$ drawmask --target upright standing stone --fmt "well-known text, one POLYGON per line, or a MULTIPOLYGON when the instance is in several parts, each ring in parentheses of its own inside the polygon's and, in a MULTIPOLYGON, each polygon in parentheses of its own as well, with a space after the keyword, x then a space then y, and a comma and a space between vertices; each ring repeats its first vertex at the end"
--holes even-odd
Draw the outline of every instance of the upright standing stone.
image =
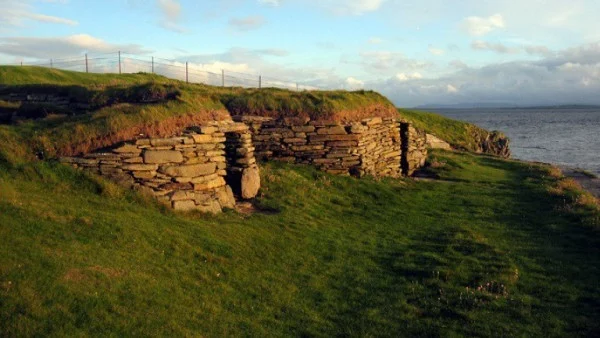
POLYGON ((254 198, 258 193, 260 186, 260 176, 259 171, 257 167, 251 167, 243 170, 241 180, 241 192, 242 198, 247 199, 254 198))

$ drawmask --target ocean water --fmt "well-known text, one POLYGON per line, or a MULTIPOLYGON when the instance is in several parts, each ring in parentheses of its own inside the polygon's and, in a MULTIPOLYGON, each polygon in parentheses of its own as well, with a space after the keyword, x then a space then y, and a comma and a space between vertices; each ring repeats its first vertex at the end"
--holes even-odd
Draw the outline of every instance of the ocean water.
POLYGON ((493 109, 434 109, 431 110, 448 117, 473 123, 489 130, 499 130, 505 133, 510 139, 513 158, 531 161, 538 161, 581 168, 600 175, 600 109, 493 109))

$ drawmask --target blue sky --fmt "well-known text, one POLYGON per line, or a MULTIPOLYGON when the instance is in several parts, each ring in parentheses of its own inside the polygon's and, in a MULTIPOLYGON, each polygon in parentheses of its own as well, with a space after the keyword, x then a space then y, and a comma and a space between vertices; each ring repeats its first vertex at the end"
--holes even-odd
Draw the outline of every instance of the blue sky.
POLYGON ((66 0, 0 0, 0 63, 30 62, 81 55, 124 51, 145 57, 154 56, 185 62, 209 71, 225 70, 264 75, 325 88, 372 89, 382 92, 398 105, 407 107, 424 104, 499 103, 512 105, 581 103, 600 104, 600 22, 600 1, 594 0, 402 0, 127 0, 88 1, 66 0))

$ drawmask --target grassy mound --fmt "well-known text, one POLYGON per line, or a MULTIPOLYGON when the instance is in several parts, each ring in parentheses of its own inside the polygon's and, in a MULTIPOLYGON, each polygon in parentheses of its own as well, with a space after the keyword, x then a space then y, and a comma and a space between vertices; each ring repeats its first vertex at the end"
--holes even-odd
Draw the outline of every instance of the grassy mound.
POLYGON ((0 163, 0 278, 0 336, 59 335, 90 335, 315 336, 480 335, 533 336, 594 335, 599 333, 600 271, 599 213, 595 207, 582 202, 569 184, 548 168, 484 156, 434 152, 430 160, 431 168, 443 181, 377 180, 330 176, 308 167, 271 164, 262 166, 263 192, 257 202, 261 209, 270 211, 246 216, 231 212, 217 216, 175 214, 107 182, 53 162, 0 163))
POLYGON ((28 120, 15 127, 14 133, 0 126, 0 142, 8 144, 27 143, 29 148, 51 157, 57 155, 73 155, 104 147, 142 134, 155 137, 169 136, 188 125, 214 120, 230 119, 230 114, 250 114, 275 117, 293 117, 304 119, 347 122, 375 116, 387 117, 395 115, 395 108, 385 97, 373 92, 318 91, 298 92, 276 89, 260 89, 226 88, 186 83, 151 74, 90 74, 35 67, 0 66, 0 96, 10 93, 26 95, 31 94, 52 94, 65 98, 69 103, 85 105, 87 113, 83 114, 46 104, 17 106, 10 102, 0 101, 0 116, 13 110, 22 117, 39 118, 34 121, 28 120))
POLYGON ((400 116, 413 124, 418 129, 423 130, 438 137, 443 140, 449 143, 453 148, 463 150, 474 152, 481 152, 483 142, 491 137, 493 138, 506 138, 501 132, 490 132, 473 124, 466 122, 450 119, 438 114, 434 113, 418 111, 403 109, 399 109, 400 116))
POLYGON ((268 88, 270 89, 251 89, 231 95, 223 100, 226 106, 232 115, 250 115, 265 116, 277 118, 288 117, 304 120, 340 122, 344 123, 360 120, 371 117, 393 117, 397 115, 394 106, 383 96, 375 92, 362 90, 353 92, 341 91, 326 91, 292 92, 280 89, 268 88))

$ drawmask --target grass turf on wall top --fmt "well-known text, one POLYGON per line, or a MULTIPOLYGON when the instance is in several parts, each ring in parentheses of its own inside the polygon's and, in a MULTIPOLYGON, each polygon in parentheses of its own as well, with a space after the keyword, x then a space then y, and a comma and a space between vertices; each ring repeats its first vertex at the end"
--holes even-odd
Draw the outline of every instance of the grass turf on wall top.
POLYGON ((189 96, 201 96, 222 104, 222 108, 227 108, 233 115, 246 114, 277 117, 296 117, 339 122, 357 121, 369 117, 391 117, 395 115, 393 104, 383 96, 372 91, 303 91, 299 92, 275 88, 247 89, 236 87, 220 87, 186 83, 181 81, 168 79, 159 75, 142 73, 134 74, 91 74, 36 67, 0 66, 0 92, 40 92, 66 95, 81 102, 99 100, 103 103, 117 101, 139 103, 140 87, 153 85, 155 89, 165 88, 171 93, 185 93, 189 96), (106 98, 100 99, 89 93, 99 92, 106 98))

